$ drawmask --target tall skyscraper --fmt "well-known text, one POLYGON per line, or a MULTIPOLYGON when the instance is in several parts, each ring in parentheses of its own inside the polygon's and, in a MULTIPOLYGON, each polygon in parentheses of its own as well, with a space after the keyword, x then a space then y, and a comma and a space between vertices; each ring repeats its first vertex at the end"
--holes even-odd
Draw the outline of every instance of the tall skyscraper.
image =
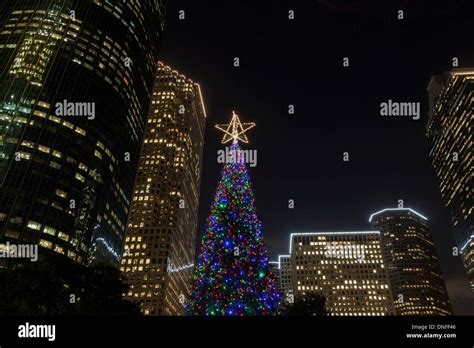
MULTIPOLYGON (((0 243, 40 244, 40 258, 46 255, 60 255, 80 263, 103 262, 118 266, 130 202, 157 60, 158 48, 163 27, 163 6, 161 1, 75 0, 22 1, 4 0, 0 2, 0 153, 0 243)), ((0 259, 0 267, 11 267, 11 260, 0 259)))
POLYGON ((199 85, 169 67, 159 62, 152 96, 130 211, 123 257, 121 263, 121 269, 130 285, 130 290, 126 297, 131 300, 142 302, 142 310, 145 315, 178 315, 182 312, 184 300, 188 297, 192 276, 197 234, 197 225, 205 120, 206 114, 199 85))
POLYGON ((448 315, 452 314, 450 303, 433 240, 425 217, 409 208, 395 208, 382 210, 371 215, 369 221, 372 225, 373 229, 381 231, 381 240, 384 259, 386 264, 396 310, 398 315, 448 315))
POLYGON ((474 68, 468 69, 455 69, 440 76, 433 76, 428 86, 429 98, 429 117, 426 127, 426 134, 429 145, 429 156, 437 179, 444 204, 450 212, 453 231, 459 254, 462 258, 470 283, 470 287, 474 292, 474 242, 472 196, 472 183, 470 186, 470 179, 472 175, 472 163, 473 141, 472 121, 474 106, 474 68))
POLYGON ((333 232, 311 233, 292 233, 290 239, 291 267, 293 287, 295 297, 303 296, 310 292, 321 292, 326 298, 327 304, 330 315, 351 316, 370 316, 393 315, 394 309, 380 243, 380 233, 376 231, 368 231, 366 232, 333 232))

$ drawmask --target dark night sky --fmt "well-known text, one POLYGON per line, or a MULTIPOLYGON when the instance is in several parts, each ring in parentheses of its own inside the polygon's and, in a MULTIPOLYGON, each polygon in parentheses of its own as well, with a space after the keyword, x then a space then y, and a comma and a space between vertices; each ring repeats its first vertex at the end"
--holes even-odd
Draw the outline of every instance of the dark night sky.
POLYGON ((429 160, 424 128, 427 118, 427 86, 431 76, 450 70, 453 57, 459 57, 460 67, 474 67, 474 51, 472 47, 474 12, 458 1, 445 1, 443 6, 426 1, 400 1, 382 2, 338 0, 313 1, 223 0, 170 0, 166 2, 168 14, 162 45, 161 60, 201 84, 207 112, 199 229, 202 234, 220 175, 222 165, 217 162, 217 150, 224 147, 219 143, 223 134, 214 128, 215 123, 227 123, 234 109, 244 122, 256 121, 257 127, 248 134, 251 143, 245 148, 258 150, 258 165, 250 170, 258 211, 263 220, 265 241, 272 259, 288 252, 289 234, 293 232, 369 230, 368 218, 371 213, 387 207, 395 207, 398 199, 428 217, 455 314, 474 314, 474 299, 460 260, 452 255, 453 240, 448 212, 443 205, 429 160), (401 117, 385 118, 380 116, 380 103, 389 100, 421 103, 421 120, 401 117), (342 57, 350 57, 350 68, 342 67, 342 57), (350 153, 350 163, 341 161, 344 150, 350 153), (295 10, 295 20, 288 21, 288 9, 295 10), (288 104, 295 104, 295 115, 288 115, 288 104), (240 57, 241 67, 233 67, 233 57, 240 57), (398 9, 404 10, 405 20, 397 20, 398 9), (288 209, 288 199, 295 199, 295 210, 288 209), (178 10, 185 10, 185 20, 178 20, 178 10))

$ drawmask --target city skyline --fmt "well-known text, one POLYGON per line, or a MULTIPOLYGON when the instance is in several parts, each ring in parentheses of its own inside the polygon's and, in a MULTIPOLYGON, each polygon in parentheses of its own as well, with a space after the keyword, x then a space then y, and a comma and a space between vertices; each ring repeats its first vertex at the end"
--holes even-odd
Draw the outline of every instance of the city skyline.
POLYGON ((474 51, 471 46, 474 18, 474 2, 415 0, 139 0, 0 0, 0 330, 4 345, 47 344, 104 345, 221 345, 237 343, 245 345, 368 344, 471 344, 474 313, 474 243, 472 189, 472 167, 474 100, 474 51))
MULTIPOLYGON (((211 1, 194 5, 179 0, 168 5, 171 12, 185 11, 185 20, 175 16, 168 21, 168 40, 165 33, 162 59, 178 66, 199 82, 207 92, 209 124, 222 123, 231 110, 238 109, 242 118, 256 120, 257 127, 251 143, 243 147, 258 150, 258 165, 250 170, 253 178, 257 203, 264 223, 266 240, 272 261, 284 250, 287 234, 315 230, 365 230, 370 227, 366 216, 385 207, 396 206, 399 199, 428 218, 455 313, 468 314, 473 312, 472 297, 461 260, 452 255, 453 240, 449 213, 442 203, 435 177, 429 161, 425 134, 428 94, 426 90, 431 76, 453 69, 453 57, 457 57, 460 67, 472 67, 473 56, 464 44, 468 38, 468 15, 455 5, 436 8, 428 15, 415 6, 370 6, 368 1, 350 6, 331 6, 338 2, 304 2, 288 5, 283 2, 254 4, 244 1, 228 4, 217 4, 211 1), (419 117, 381 117, 379 105, 390 101, 420 103, 419 117), (183 58, 195 50, 207 53, 190 62, 183 58), (204 27, 197 25, 205 7, 208 21, 204 27), (231 15, 246 19, 244 24, 225 21, 231 15), (449 30, 440 30, 437 24, 440 20, 449 23, 449 30), (398 45, 407 48, 393 56, 391 49, 398 45), (404 8, 405 18, 401 21, 397 17, 398 8, 404 8), (288 9, 294 10, 295 22, 288 20, 288 9), (385 27, 382 33, 370 29, 378 25, 385 27), (460 13, 461 20, 453 21, 452 13, 460 13), (234 67, 234 57, 240 57, 240 67, 234 67), (344 151, 349 153, 349 162, 343 162, 344 151), (289 199, 294 200, 294 209, 288 209, 289 199), (349 66, 344 66, 344 57, 349 57, 349 66), (289 105, 294 105, 294 114, 289 114, 289 105)), ((198 233, 202 233, 219 170, 216 160, 217 151, 221 148, 218 134, 209 127, 206 132, 203 176, 198 233)))
MULTIPOLYGON (((350 5, 345 0, 305 1, 296 3, 240 0, 225 4, 215 0, 126 2, 59 0, 33 8, 32 2, 11 1, 1 5, 0 60, 3 64, 0 113, 0 242, 39 246, 41 263, 49 255, 91 269, 105 264, 121 270, 130 288, 124 298, 141 303, 141 313, 152 315, 183 315, 194 268, 194 313, 271 313, 278 309, 280 296, 270 270, 284 263, 279 285, 286 295, 295 296, 306 289, 298 281, 310 281, 311 290, 324 288, 329 305, 338 305, 346 293, 334 294, 344 277, 359 277, 373 270, 346 260, 330 265, 346 267, 348 273, 334 274, 321 259, 321 237, 347 248, 356 236, 380 265, 363 282, 383 282, 376 307, 353 308, 353 313, 391 314, 384 279, 388 277, 397 296, 409 299, 408 309, 395 305, 400 314, 447 314, 474 314, 472 211, 468 189, 471 140, 468 123, 472 113, 474 57, 467 44, 471 18, 460 4, 432 8, 430 13, 397 2, 383 7, 366 0, 350 5), (299 279, 298 252, 321 264, 315 279, 299 279), (293 239, 315 237, 309 251, 295 250, 293 239), (245 163, 229 165, 229 149, 243 151, 245 163), (224 306, 217 279, 232 283, 224 306), (422 288, 430 295, 424 303, 409 288, 422 288), (325 232, 324 238, 308 231, 369 231, 373 232, 325 232), (244 274, 253 286, 243 286, 238 278, 244 274), (282 253, 290 235, 289 255, 282 253), (448 29, 440 29, 438 22, 448 23, 448 29), (326 285, 326 275, 337 280, 326 285), (226 241, 215 238, 225 231, 226 241), (230 271, 235 279, 221 276, 230 271), (244 21, 228 21, 229 15, 244 21), (244 133, 252 128, 250 141, 244 133), (320 270, 329 271, 319 280, 320 270)), ((2 256, 0 268, 13 270, 26 264, 2 256)), ((356 302, 367 295, 365 284, 355 298, 356 302)))
MULTIPOLYGON (((359 295, 363 298, 369 295, 362 290, 360 278, 364 279, 364 266, 371 272, 370 265, 365 265, 366 255, 380 263, 376 278, 387 284, 390 301, 384 299, 385 305, 390 306, 390 310, 375 315, 452 315, 451 301, 446 292, 445 278, 441 271, 434 244, 430 235, 429 224, 426 217, 410 208, 386 208, 369 215, 372 231, 327 231, 290 233, 288 255, 278 255, 278 261, 274 261, 285 300, 292 302, 298 293, 304 293, 306 283, 306 290, 318 291, 333 298, 329 301, 328 306, 334 315, 348 315, 341 312, 334 299, 341 301, 341 287, 342 281, 348 282, 359 281, 359 295), (362 240, 363 236, 370 236, 372 240, 362 240), (334 270, 326 265, 334 263, 334 270), (360 268, 354 272, 353 267, 360 268), (321 265, 312 267, 315 263, 321 265), (379 273, 384 273, 381 279, 379 273), (324 277, 320 278, 323 271, 324 277)), ((361 283, 370 282, 370 273, 361 283)), ((359 306, 358 310, 364 312, 366 306, 359 306)), ((342 297, 345 301, 351 298, 342 297)))

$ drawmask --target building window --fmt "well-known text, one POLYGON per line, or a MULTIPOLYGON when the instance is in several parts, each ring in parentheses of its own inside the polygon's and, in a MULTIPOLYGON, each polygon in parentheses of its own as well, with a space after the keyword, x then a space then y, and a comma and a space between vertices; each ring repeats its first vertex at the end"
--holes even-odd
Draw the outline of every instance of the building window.
POLYGON ((49 234, 54 236, 56 234, 56 230, 54 228, 47 226, 45 226, 44 229, 44 233, 49 234))
POLYGON ((28 221, 28 223, 27 227, 34 230, 40 230, 41 228, 41 224, 37 223, 39 222, 32 221, 28 221))

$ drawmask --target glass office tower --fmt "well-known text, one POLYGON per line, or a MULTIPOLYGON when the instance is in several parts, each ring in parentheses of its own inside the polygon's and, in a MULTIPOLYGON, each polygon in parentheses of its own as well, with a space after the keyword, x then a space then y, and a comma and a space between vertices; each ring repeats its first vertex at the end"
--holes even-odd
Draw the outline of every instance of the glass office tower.
MULTIPOLYGON (((118 265, 151 93, 163 23, 164 10, 160 0, 1 0, 0 8, 0 243, 40 244, 40 258, 50 253, 59 255, 83 264, 97 262, 118 265)), ((12 267, 12 260, 1 259, 0 267, 12 267)))
POLYGON ((474 292, 474 242, 472 192, 472 162, 473 140, 472 122, 474 106, 474 68, 464 68, 462 69, 455 69, 442 75, 432 77, 428 86, 429 100, 429 117, 426 127, 426 135, 429 145, 429 155, 438 183, 443 202, 450 214, 452 223, 452 229, 458 250, 457 254, 461 256, 470 282, 470 287, 474 292))

